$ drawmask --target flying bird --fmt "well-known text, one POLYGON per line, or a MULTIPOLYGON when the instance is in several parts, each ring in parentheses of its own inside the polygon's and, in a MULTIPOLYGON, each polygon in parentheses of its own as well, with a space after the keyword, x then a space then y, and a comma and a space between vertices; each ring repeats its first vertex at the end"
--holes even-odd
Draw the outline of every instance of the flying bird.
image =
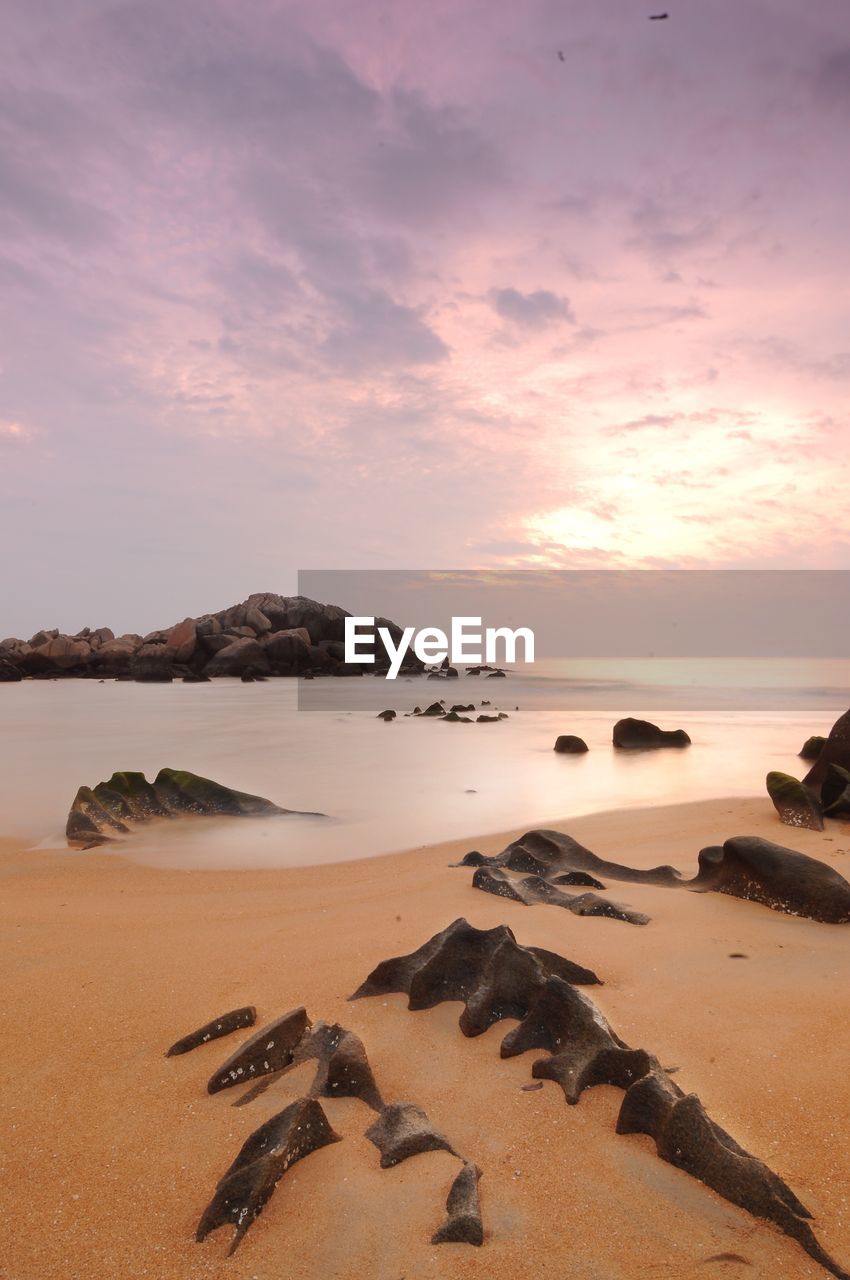
POLYGON ((565 62, 565 57, 563 52, 560 50, 558 50, 558 58, 561 62, 565 62))

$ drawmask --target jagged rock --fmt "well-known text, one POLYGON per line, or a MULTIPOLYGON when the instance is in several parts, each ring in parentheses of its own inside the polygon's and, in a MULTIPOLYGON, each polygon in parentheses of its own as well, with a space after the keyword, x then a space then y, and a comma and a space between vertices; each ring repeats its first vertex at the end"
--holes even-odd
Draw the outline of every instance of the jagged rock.
POLYGON ((4 658, 0 658, 0 683, 9 682, 20 682, 23 678, 21 671, 9 661, 4 658))
POLYGON ((824 815, 832 818, 850 818, 850 771, 836 764, 832 764, 827 767, 821 790, 821 797, 824 808, 824 815))
POLYGON ((396 711, 389 709, 378 714, 377 718, 381 719, 386 722, 396 719, 396 711))
POLYGON ((499 868, 480 866, 474 873, 472 884, 473 888, 521 902, 525 905, 544 904, 562 907, 579 916, 602 916, 638 925, 649 924, 649 916, 590 893, 573 896, 563 893, 552 884, 540 876, 530 876, 520 881, 513 881, 499 868))
POLYGON ((468 704, 454 704, 450 709, 449 714, 456 713, 462 714, 466 712, 474 712, 476 708, 474 703, 468 704))
POLYGON ((299 1160, 322 1147, 340 1140, 329 1124, 321 1105, 313 1098, 301 1098, 268 1120, 247 1139, 233 1163, 218 1183, 214 1196, 202 1215, 195 1235, 198 1242, 222 1225, 233 1224, 236 1228, 229 1252, 233 1254, 247 1231, 263 1209, 283 1174, 299 1160))
POLYGON ((445 1136, 433 1127, 425 1112, 416 1104, 409 1102, 387 1104, 381 1111, 377 1119, 366 1131, 365 1135, 381 1152, 381 1168, 390 1168, 415 1155, 434 1150, 444 1150, 455 1156, 458 1154, 445 1136))
POLYGON ((807 761, 816 761, 827 740, 824 736, 814 735, 808 738, 803 745, 799 753, 799 757, 807 761))
POLYGON ((318 1060, 317 1072, 309 1091, 310 1096, 339 1097, 357 1097, 372 1109, 380 1112, 384 1105, 362 1042, 356 1034, 340 1025, 318 1022, 306 1033, 293 1053, 293 1067, 312 1059, 318 1060))
POLYGON ((471 717, 461 715, 454 711, 451 711, 443 717, 444 722, 453 722, 472 723, 471 717))
POLYGON ((255 635, 259 637, 272 630, 272 624, 260 608, 253 604, 249 604, 245 612, 245 626, 250 628, 255 635))
POLYGON ((205 816, 270 816, 295 812, 283 809, 264 798, 234 790, 189 772, 162 768, 152 784, 139 772, 120 772, 93 788, 81 787, 71 807, 66 826, 66 837, 70 845, 90 847, 108 842, 111 833, 128 834, 132 824, 143 822, 155 817, 170 817, 182 814, 205 816))
POLYGON ((299 1006, 262 1028, 241 1045, 218 1069, 209 1080, 206 1091, 211 1094, 277 1072, 293 1063, 295 1050, 311 1025, 303 1006, 299 1006))
POLYGON ((689 746, 691 741, 687 733, 681 729, 665 731, 650 722, 629 717, 616 722, 613 731, 613 743, 615 747, 626 749, 639 749, 689 746))
POLYGON ((460 1000, 466 1005, 458 1024, 467 1036, 475 1036, 501 1017, 520 1015, 528 1006, 528 999, 552 972, 567 982, 588 985, 600 983, 595 973, 562 957, 539 948, 519 946, 510 928, 502 926, 489 930, 479 930, 460 917, 413 953, 381 962, 349 999, 399 992, 408 994, 410 1010, 430 1008, 446 1000, 460 1000))
POLYGON ((466 1243, 479 1246, 484 1242, 478 1186, 482 1171, 470 1162, 465 1162, 452 1184, 446 1202, 447 1220, 432 1237, 431 1243, 466 1243))
POLYGON ((848 710, 834 724, 812 768, 802 781, 818 795, 830 764, 836 764, 845 769, 850 770, 850 710, 848 710))
POLYGON ((573 735, 560 735, 556 740, 554 747, 554 751, 558 753, 571 754, 580 754, 587 753, 589 749, 585 741, 580 737, 573 735))
POLYGON ((419 714, 426 717, 441 717, 446 714, 444 706, 439 702, 434 702, 419 714))
POLYGON ((801 853, 752 835, 729 838, 722 847, 704 848, 699 855, 699 874, 686 885, 697 890, 712 890, 761 903, 774 909, 828 923, 844 923, 850 921, 850 884, 830 866, 801 853))
POLYGON ((204 672, 212 677, 225 676, 238 676, 249 666, 264 672, 269 671, 269 661, 265 651, 254 638, 240 637, 231 641, 226 647, 219 649, 204 667, 204 672))
POLYGON ((676 869, 668 865, 643 870, 604 860, 593 853, 567 834, 549 829, 536 829, 528 832, 509 844, 501 853, 488 858, 475 851, 466 855, 457 866, 490 866, 552 878, 554 873, 585 872, 621 881, 670 887, 686 883, 676 869))
POLYGON ((823 830, 823 816, 820 802, 802 782, 788 774, 778 771, 770 771, 766 777, 766 787, 771 800, 782 822, 786 825, 814 830, 823 830))
POLYGON ((812 1215, 782 1179, 759 1159, 746 1151, 710 1118, 696 1095, 686 1095, 672 1082, 655 1069, 627 1089, 617 1123, 618 1134, 643 1133, 654 1139, 659 1157, 710 1187, 726 1200, 754 1215, 771 1221, 802 1246, 806 1253, 839 1280, 848 1280, 848 1274, 820 1246, 809 1224, 812 1215))
POLYGON ((182 1055, 201 1045, 229 1034, 236 1030, 254 1025, 256 1018, 256 1009, 251 1005, 230 1011, 213 1020, 177 1041, 167 1050, 166 1057, 182 1055))

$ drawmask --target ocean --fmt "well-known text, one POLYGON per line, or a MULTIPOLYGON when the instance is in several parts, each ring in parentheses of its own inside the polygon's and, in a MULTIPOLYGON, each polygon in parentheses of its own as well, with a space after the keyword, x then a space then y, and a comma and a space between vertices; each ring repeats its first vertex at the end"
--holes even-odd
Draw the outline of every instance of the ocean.
POLYGON ((198 685, 62 680, 0 685, 0 833, 24 837, 32 848, 64 847, 64 820, 78 786, 95 784, 117 770, 142 770, 152 777, 161 766, 189 769, 236 788, 261 794, 288 808, 319 811, 328 816, 150 825, 114 848, 137 862, 182 868, 294 866, 354 859, 455 839, 523 827, 605 810, 687 802, 711 797, 763 794, 766 771, 776 768, 801 776, 808 766, 796 755, 809 734, 824 733, 850 705, 850 662, 843 660, 568 660, 547 660, 498 680, 467 676, 445 683, 418 678, 387 683, 372 677, 308 681, 310 710, 298 710, 299 681, 280 679, 251 684, 226 679, 198 685), (691 748, 624 754, 611 748, 611 726, 625 714, 651 719, 665 728, 685 728, 693 740, 691 748), (488 701, 510 718, 494 724, 455 724, 403 714, 439 698, 462 703, 488 701), (564 732, 585 738, 590 752, 576 757, 554 754, 554 739, 564 732), (376 705, 395 708, 399 719, 387 724, 374 717, 376 705))

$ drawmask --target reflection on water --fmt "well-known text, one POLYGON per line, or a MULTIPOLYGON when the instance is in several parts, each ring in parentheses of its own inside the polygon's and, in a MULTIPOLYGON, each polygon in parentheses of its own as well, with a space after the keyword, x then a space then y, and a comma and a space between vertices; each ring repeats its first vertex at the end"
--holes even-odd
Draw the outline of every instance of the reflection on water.
POLYGON ((64 819, 78 785, 106 779, 115 769, 139 769, 151 776, 163 765, 189 769, 240 789, 257 792, 287 807, 325 812, 330 819, 237 820, 147 829, 127 842, 123 850, 138 860, 174 866, 279 866, 349 859, 606 809, 763 793, 765 772, 778 768, 800 775, 805 767, 795 754, 809 733, 824 733, 850 703, 850 664, 841 662, 728 663, 691 661, 674 671, 675 664, 576 663, 492 681, 463 677, 446 685, 420 680, 386 685, 372 678, 311 682, 335 709, 297 711, 295 681, 160 686, 81 681, 37 682, 0 686, 0 833, 23 834, 35 844, 63 844, 64 819), (643 715, 669 727, 686 727, 694 743, 690 749, 632 754, 614 752, 610 745, 612 723, 622 715, 643 715), (511 718, 498 724, 469 725, 403 717, 403 712, 441 696, 462 702, 489 700, 511 718), (557 756, 551 748, 559 733, 579 733, 591 748, 586 757, 557 756), (379 701, 398 710, 400 719, 388 725, 375 719, 372 708, 379 683, 379 701))

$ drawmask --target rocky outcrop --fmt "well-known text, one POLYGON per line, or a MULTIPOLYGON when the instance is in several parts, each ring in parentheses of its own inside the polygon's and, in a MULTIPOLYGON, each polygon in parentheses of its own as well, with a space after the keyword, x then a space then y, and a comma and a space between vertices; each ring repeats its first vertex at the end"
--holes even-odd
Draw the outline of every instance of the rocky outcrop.
POLYGON ((825 737, 818 735, 812 735, 804 743, 799 753, 799 757, 807 761, 816 761, 827 740, 825 737))
MULTIPOLYGON (((344 662, 344 620, 349 614, 338 606, 325 605, 305 597, 257 593, 238 605, 196 618, 188 617, 168 628, 155 630, 143 636, 128 633, 116 638, 110 628, 84 629, 75 635, 60 634, 57 630, 37 632, 29 641, 8 638, 0 642, 0 681, 31 677, 128 677, 143 682, 162 682, 199 675, 240 677, 247 668, 259 675, 295 676, 302 674, 363 674, 363 666, 349 667, 344 662)), ((377 628, 385 627, 397 645, 403 629, 388 619, 378 618, 371 648, 376 660, 369 670, 386 671, 390 660, 377 628)), ((422 664, 410 654, 402 671, 421 672, 422 664)), ((361 647, 369 653, 368 636, 361 647)))
POLYGON ((850 771, 836 764, 830 764, 827 768, 821 789, 821 797, 824 815, 831 818, 841 818, 846 820, 850 815, 850 771))
MULTIPOLYGON (((391 990, 422 988, 430 993, 426 1003, 408 1004, 412 1010, 463 998, 466 1006, 460 1025, 465 1034, 475 1034, 503 1016, 520 1021, 502 1040, 500 1054, 505 1059, 539 1048, 547 1054, 532 1063, 532 1078, 557 1082, 569 1105, 577 1105, 584 1091, 602 1083, 625 1091, 616 1126, 617 1134, 646 1134, 654 1139, 658 1156, 699 1181, 745 1211, 774 1223, 837 1280, 850 1280, 848 1273, 822 1249, 810 1226, 812 1214, 774 1171, 748 1152, 710 1118, 699 1099, 673 1084, 655 1056, 643 1048, 634 1049, 619 1037, 589 997, 546 967, 519 960, 512 933, 504 927, 479 932, 460 919, 409 955, 382 962, 358 989, 356 996, 379 995, 391 990), (465 1028, 464 1019, 472 1009, 482 1011, 473 1033, 465 1028), (442 956, 440 971, 433 973, 434 960, 442 956)), ((453 1216, 469 1216, 468 1228, 474 1233, 476 1177, 464 1167, 449 1196, 449 1220, 438 1235, 449 1229, 453 1216)))
POLYGON ((476 851, 469 852, 456 866, 481 866, 498 867, 548 878, 563 874, 582 873, 628 882, 670 887, 683 883, 681 873, 671 866, 664 865, 644 870, 605 860, 590 851, 569 835, 552 829, 534 829, 510 843, 500 854, 488 858, 476 851))
POLYGON ((262 1028, 241 1045, 217 1070, 208 1081, 207 1092, 213 1094, 237 1085, 248 1083, 262 1076, 277 1072, 293 1063, 295 1050, 311 1026, 304 1006, 298 1006, 262 1028))
POLYGON ((237 791, 189 772, 163 768, 151 784, 140 772, 119 772, 92 788, 84 786, 79 789, 70 810, 66 825, 66 838, 71 846, 86 848, 94 847, 130 833, 135 825, 157 818, 170 818, 181 815, 247 817, 264 817, 298 812, 281 808, 265 798, 237 791))
POLYGON ((816 759, 812 768, 802 781, 818 795, 823 782, 830 765, 835 764, 850 771, 850 710, 848 710, 834 724, 816 759))
POLYGON ((556 740, 554 747, 554 752, 562 754, 580 754, 587 753, 589 749, 585 741, 580 737, 573 735, 560 735, 556 740))
POLYGON ((475 871, 472 881, 473 888, 519 902, 525 905, 545 904, 564 908, 579 916, 601 916, 639 925, 649 924, 649 917, 591 892, 575 895, 565 894, 551 882, 540 876, 528 876, 521 880, 515 880, 500 869, 481 866, 475 871))
POLYGON ((827 923, 850 923, 850 884, 833 868, 804 854, 751 835, 729 838, 722 847, 707 847, 699 853, 699 874, 687 886, 696 890, 711 890, 761 903, 776 910, 827 923))
POLYGON ((781 821, 786 825, 819 831, 823 829, 823 813, 820 801, 816 797, 802 782, 788 774, 778 771, 770 771, 766 778, 766 788, 781 821))
POLYGON ((683 729, 663 730, 650 722, 632 718, 625 718, 616 723, 613 730, 613 746, 622 749, 655 749, 665 747, 684 747, 690 745, 691 739, 683 729))

